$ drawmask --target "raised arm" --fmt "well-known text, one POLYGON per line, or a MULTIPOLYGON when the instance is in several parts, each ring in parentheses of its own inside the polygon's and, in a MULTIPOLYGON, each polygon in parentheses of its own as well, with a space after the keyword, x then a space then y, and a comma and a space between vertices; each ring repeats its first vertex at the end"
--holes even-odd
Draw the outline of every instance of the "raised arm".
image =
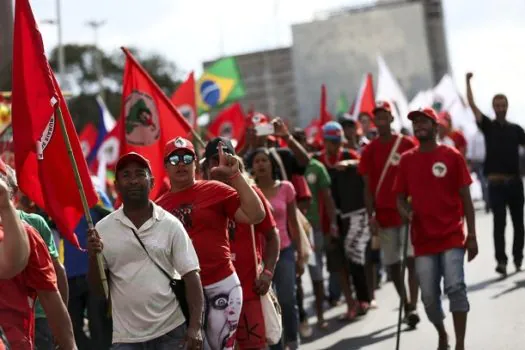
POLYGON ((275 135, 284 138, 293 154, 296 159, 298 165, 303 168, 307 167, 310 161, 310 157, 307 152, 297 140, 295 140, 284 123, 280 118, 275 118, 272 122, 275 128, 275 135))
POLYGON ((0 216, 4 232, 4 237, 0 244, 0 279, 8 279, 16 275, 26 267, 30 253, 28 237, 20 219, 11 201, 8 187, 5 181, 0 178, 0 216))
POLYGON ((474 74, 470 72, 466 74, 466 81, 467 97, 468 103, 474 115, 475 115, 476 121, 478 124, 482 122, 483 116, 481 112, 475 103, 472 90, 471 84, 471 80, 474 74))

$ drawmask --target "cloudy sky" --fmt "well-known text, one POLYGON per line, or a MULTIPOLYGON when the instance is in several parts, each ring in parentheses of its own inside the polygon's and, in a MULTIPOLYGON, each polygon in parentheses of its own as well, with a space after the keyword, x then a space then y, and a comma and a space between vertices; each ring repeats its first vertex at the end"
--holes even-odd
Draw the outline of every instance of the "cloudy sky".
MULTIPOLYGON (((104 49, 112 50, 122 46, 135 46, 148 51, 161 52, 176 63, 183 72, 201 71, 201 62, 223 55, 235 54, 290 45, 292 41, 290 24, 311 21, 321 12, 341 7, 374 3, 369 0, 198 0, 128 0, 124 1, 92 0, 87 1, 61 0, 64 42, 92 43, 94 39, 93 31, 84 24, 90 20, 105 20, 106 24, 100 29, 99 43, 104 49)), ((499 91, 508 94, 510 104, 509 117, 525 126, 525 102, 521 84, 525 77, 525 20, 525 0, 443 0, 445 11, 449 55, 453 74, 460 90, 464 92, 464 73, 469 70, 475 73, 473 87, 478 105, 487 113, 492 113, 490 106, 491 97, 499 91)), ((55 0, 33 0, 32 4, 37 20, 55 19, 55 0)), ((47 50, 53 48, 57 42, 56 27, 40 24, 47 50)))

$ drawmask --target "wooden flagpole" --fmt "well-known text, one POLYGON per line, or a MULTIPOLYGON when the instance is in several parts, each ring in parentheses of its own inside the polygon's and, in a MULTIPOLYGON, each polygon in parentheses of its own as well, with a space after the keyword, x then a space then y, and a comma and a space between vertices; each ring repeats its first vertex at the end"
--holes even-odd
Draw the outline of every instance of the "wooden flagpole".
MULTIPOLYGON (((74 157, 71 145, 60 106, 58 106, 56 110, 56 115, 65 141, 68 154, 80 196, 84 212, 89 229, 93 229, 94 226, 90 211, 89 205, 87 199, 76 161, 74 157)), ((105 274, 103 257, 100 252, 97 256, 97 264, 106 300, 109 300, 109 288, 106 274, 105 274)))

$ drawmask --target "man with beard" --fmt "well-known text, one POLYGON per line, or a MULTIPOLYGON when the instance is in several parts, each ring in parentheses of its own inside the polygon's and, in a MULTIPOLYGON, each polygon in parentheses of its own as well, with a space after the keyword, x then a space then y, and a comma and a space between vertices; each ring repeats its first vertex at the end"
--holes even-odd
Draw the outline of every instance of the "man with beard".
POLYGON ((96 229, 89 230, 88 251, 90 258, 88 276, 92 288, 100 292, 101 283, 97 262, 96 254, 103 253, 108 276, 112 304, 113 326, 113 349, 120 350, 150 349, 159 350, 182 348, 186 340, 188 349, 196 350, 202 348, 202 338, 201 331, 204 302, 202 288, 199 275, 199 264, 193 245, 180 221, 148 199, 154 181, 149 162, 139 154, 131 152, 121 157, 116 165, 116 187, 122 200, 123 206, 107 216, 96 225, 96 229), (173 276, 181 275, 185 283, 186 296, 189 306, 190 318, 186 329, 185 319, 179 303, 171 287, 171 282, 166 275, 173 276))
POLYGON ((467 99, 476 119, 479 128, 484 134, 486 146, 486 157, 484 165, 484 172, 488 181, 488 195, 493 216, 495 255, 497 263, 496 272, 503 275, 507 274, 507 257, 505 249, 506 208, 509 208, 514 230, 513 251, 514 262, 517 272, 522 268, 525 233, 523 217, 524 199, 524 189, 520 173, 519 158, 519 146, 525 145, 525 132, 519 125, 509 122, 506 118, 508 103, 506 96, 502 94, 495 95, 492 102, 496 117, 495 121, 490 119, 480 111, 474 101, 471 85, 472 73, 468 73, 466 77, 467 91, 467 99))
POLYGON ((456 339, 456 350, 464 350, 467 315, 470 307, 468 302, 464 274, 464 256, 467 249, 469 262, 478 254, 476 237, 474 209, 470 194, 469 187, 472 181, 463 156, 455 149, 446 145, 438 144, 436 140, 438 124, 437 115, 432 108, 409 112, 408 119, 412 121, 415 134, 420 143, 419 147, 408 151, 401 157, 398 174, 394 188, 397 195, 397 204, 399 212, 404 219, 411 222, 411 238, 414 249, 416 271, 427 316, 438 332, 439 340, 438 350, 449 349, 448 338, 443 321, 445 316, 441 305, 441 280, 444 279, 444 291, 448 298, 453 317, 456 339), (466 237, 463 230, 464 224, 463 216, 466 218, 468 233, 466 237))
POLYGON ((396 195, 393 189, 394 181, 398 173, 400 157, 405 152, 416 146, 409 137, 392 133, 391 124, 394 120, 390 103, 383 101, 379 101, 374 110, 374 120, 379 136, 373 140, 362 152, 359 170, 365 181, 365 200, 369 217, 372 234, 380 239, 383 256, 383 263, 387 266, 399 296, 403 299, 405 307, 405 320, 411 327, 415 327, 419 321, 417 310, 418 286, 416 280, 412 245, 408 242, 406 262, 408 270, 410 299, 405 291, 401 268, 403 259, 403 249, 406 229, 397 210, 396 201, 396 195))

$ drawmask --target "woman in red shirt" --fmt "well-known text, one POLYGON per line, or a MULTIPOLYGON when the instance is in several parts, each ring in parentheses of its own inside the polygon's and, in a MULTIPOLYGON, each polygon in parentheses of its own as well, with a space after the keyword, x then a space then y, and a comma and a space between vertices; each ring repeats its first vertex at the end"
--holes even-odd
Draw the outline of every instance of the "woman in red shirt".
POLYGON ((239 279, 233 268, 227 230, 228 219, 247 224, 256 224, 263 220, 265 215, 263 207, 259 198, 240 173, 238 160, 219 149, 219 165, 212 171, 221 177, 228 178, 231 187, 217 181, 196 181, 197 162, 195 150, 191 142, 180 137, 166 143, 164 154, 166 169, 170 180, 171 190, 157 200, 158 204, 181 220, 192 241, 199 259, 201 271, 201 278, 207 303, 206 317, 204 328, 208 345, 212 350, 229 349, 236 332, 242 305, 242 292, 239 279))

